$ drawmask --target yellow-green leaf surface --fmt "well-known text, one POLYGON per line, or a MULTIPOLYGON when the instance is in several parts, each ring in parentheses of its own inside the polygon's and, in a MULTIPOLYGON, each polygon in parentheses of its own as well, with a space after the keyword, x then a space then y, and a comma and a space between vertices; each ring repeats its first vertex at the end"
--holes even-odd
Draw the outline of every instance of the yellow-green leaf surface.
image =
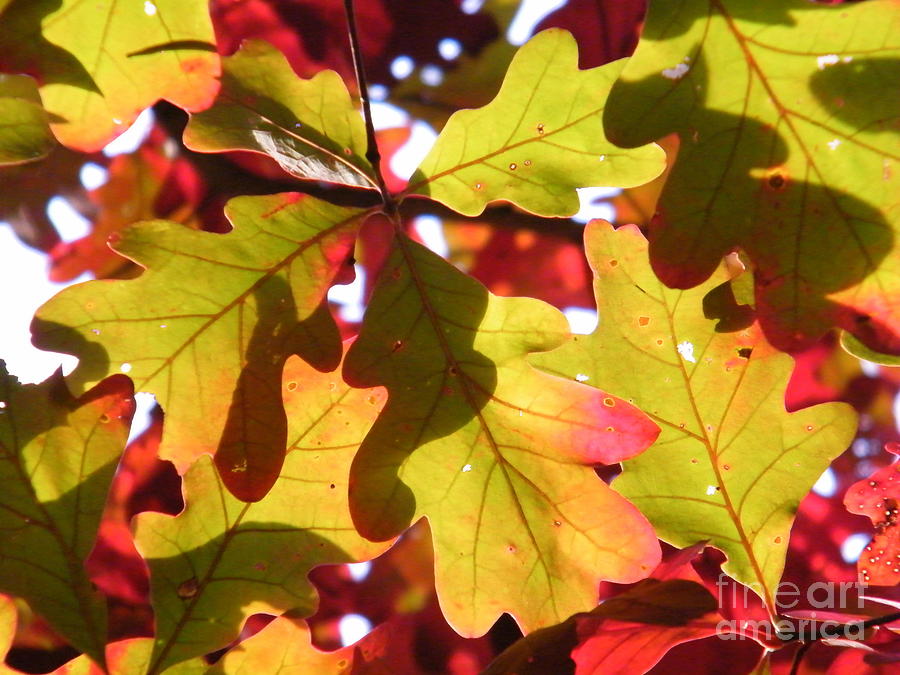
POLYGON ((662 430, 657 442, 646 453, 625 462, 623 474, 612 485, 647 515, 661 538, 681 548, 706 539, 726 553, 725 572, 757 591, 772 609, 773 593, 782 573, 792 520, 800 502, 831 461, 845 450, 855 434, 856 416, 850 407, 839 402, 819 405, 788 414, 783 399, 794 360, 766 344, 755 324, 733 332, 716 332, 727 327, 703 314, 728 287, 728 275, 723 265, 706 283, 687 291, 669 289, 656 278, 649 264, 646 239, 634 225, 615 230, 606 222, 596 221, 588 226, 585 237, 589 260, 594 271, 600 325, 591 336, 580 336, 554 353, 534 357, 531 361, 557 374, 595 382, 599 377, 609 392, 627 399, 649 414, 662 430))
POLYGON ((428 196, 468 216, 479 215, 490 201, 509 201, 526 210, 543 216, 572 216, 580 207, 576 188, 594 186, 631 187, 651 180, 664 170, 665 160, 662 150, 654 145, 628 150, 619 149, 605 138, 602 126, 602 114, 610 87, 625 63, 621 61, 584 71, 578 69, 577 45, 569 32, 552 28, 537 35, 516 53, 496 99, 480 109, 459 111, 450 118, 428 155, 413 175, 407 193, 428 196))
POLYGON ((106 600, 94 590, 83 565, 94 544, 109 486, 126 440, 133 409, 132 387, 125 377, 111 378, 76 401, 70 396, 59 373, 39 385, 20 385, 0 364, 0 505, 0 591, 21 597, 71 644, 102 664, 106 637, 106 600))
POLYGON ((609 138, 624 146, 639 145, 677 131, 681 140, 677 161, 665 187, 650 234, 653 269, 669 286, 687 288, 704 281, 716 268, 722 255, 738 246, 745 250, 755 266, 757 310, 768 339, 782 350, 807 346, 833 325, 842 326, 879 351, 900 352, 900 305, 890 299, 897 292, 900 260, 897 243, 900 185, 900 88, 900 11, 893 0, 876 0, 830 7, 801 0, 762 3, 755 0, 652 1, 640 43, 611 92, 604 119, 609 138))
POLYGON ((384 403, 385 393, 379 389, 351 389, 341 381, 339 372, 318 373, 295 356, 286 363, 281 391, 290 424, 288 456, 275 486, 261 502, 246 504, 229 495, 208 458, 201 458, 184 476, 185 509, 177 518, 148 512, 137 517, 136 544, 150 567, 152 600, 156 617, 156 641, 151 674, 183 660, 218 649, 237 637, 245 617, 258 611, 278 614, 292 609, 294 617, 313 614, 318 600, 306 574, 317 564, 360 561, 384 552, 390 543, 372 543, 356 534, 348 508, 347 483, 352 457, 384 403))
POLYGON ((41 103, 36 83, 30 77, 18 75, 8 75, 0 73, 0 165, 10 165, 19 164, 39 159, 47 155, 53 147, 55 142, 48 123, 48 116, 41 103))
POLYGON ((503 611, 511 614, 525 631, 556 622, 594 605, 600 579, 630 582, 647 576, 660 556, 657 539, 640 512, 608 488, 595 474, 592 464, 617 462, 643 451, 656 437, 659 429, 633 406, 577 382, 540 373, 525 362, 528 353, 555 348, 569 337, 563 314, 536 299, 493 297, 482 285, 418 244, 398 235, 391 256, 377 284, 360 332, 345 361, 344 378, 354 386, 386 386, 389 402, 359 450, 351 468, 350 495, 353 520, 363 535, 379 541, 395 536, 423 516, 428 518, 434 541, 437 592, 446 619, 463 635, 483 635, 503 611))
POLYGON ((321 651, 312 644, 312 635, 305 621, 280 616, 270 623, 258 633, 241 643, 209 670, 209 675, 257 675, 263 673, 267 675, 386 675, 409 671, 397 666, 396 660, 391 659, 393 649, 398 658, 408 661, 408 655, 401 652, 408 644, 403 635, 392 635, 392 626, 390 622, 378 626, 359 641, 341 649, 329 652, 321 651))
POLYGON ((366 134, 362 116, 354 106, 346 87, 338 74, 330 70, 321 71, 309 80, 299 78, 281 53, 266 42, 252 41, 244 44, 234 56, 224 59, 221 89, 212 107, 202 112, 193 114, 184 134, 185 145, 195 150, 206 152, 246 150, 270 155, 287 172, 299 178, 328 181, 357 187, 378 188, 371 165, 366 158, 366 134))
POLYGON ((84 151, 96 151, 125 130, 143 109, 163 98, 188 110, 200 110, 211 102, 217 90, 220 66, 206 0, 35 0, 14 0, 4 11, 0 29, 0 60, 5 68, 36 75, 42 84, 40 91, 56 137, 67 146, 84 151))
POLYGON ((234 198, 225 208, 234 229, 226 234, 201 232, 167 221, 147 221, 127 229, 113 248, 147 269, 138 279, 123 281, 95 281, 67 288, 39 309, 33 324, 34 342, 41 348, 77 355, 80 364, 67 380, 76 392, 112 372, 127 372, 139 391, 153 392, 167 415, 161 455, 173 461, 182 473, 201 453, 214 454, 229 489, 246 500, 259 499, 276 479, 284 454, 287 428, 278 387, 285 358, 297 353, 320 368, 334 368, 340 359, 340 337, 325 304, 325 294, 352 248, 353 236, 363 210, 340 207, 294 193, 234 198))

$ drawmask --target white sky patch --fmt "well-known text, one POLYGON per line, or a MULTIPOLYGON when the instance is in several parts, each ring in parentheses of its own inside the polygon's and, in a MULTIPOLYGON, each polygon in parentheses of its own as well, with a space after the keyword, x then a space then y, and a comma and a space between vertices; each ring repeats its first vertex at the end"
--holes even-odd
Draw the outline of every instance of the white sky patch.
POLYGON ((878 364, 862 359, 860 359, 859 362, 862 373, 867 377, 873 378, 878 377, 880 372, 880 368, 878 364))
MULTIPOLYGON (((3 320, 0 324, 0 357, 5 360, 9 371, 23 383, 34 383, 43 381, 62 365, 64 373, 69 373, 78 362, 74 356, 38 350, 31 344, 29 326, 35 310, 69 283, 51 283, 46 276, 47 259, 45 255, 26 246, 19 241, 6 223, 0 223, 0 287, 17 291, 4 293, 2 297, 3 320)), ((89 274, 84 274, 71 283, 86 281, 91 278, 89 274)))
POLYGON ((46 212, 63 242, 72 242, 87 236, 91 231, 91 222, 75 210, 67 199, 57 195, 51 198, 47 205, 46 212))
POLYGON ((683 62, 672 67, 662 70, 661 74, 668 79, 676 80, 680 79, 686 75, 690 69, 689 63, 683 62))
POLYGON ((823 473, 813 486, 812 490, 817 494, 824 497, 831 497, 836 493, 838 484, 834 470, 830 466, 823 473))
POLYGON ((365 561, 363 562, 347 564, 347 570, 352 580, 358 583, 364 580, 370 573, 372 565, 371 561, 365 561))
POLYGON ((418 120, 413 123, 411 136, 406 144, 394 154, 390 161, 391 170, 401 178, 408 179, 431 149, 437 136, 431 126, 424 122, 418 120))
POLYGON ((836 138, 827 143, 828 147, 832 150, 836 150, 841 144, 841 140, 836 138))
POLYGON ((484 3, 484 0, 463 0, 460 6, 461 11, 467 14, 473 14, 479 11, 484 3))
POLYGON ((157 14, 157 6, 149 0, 145 0, 143 7, 145 14, 149 16, 153 16, 157 14))
POLYGON ((598 313, 594 310, 578 307, 569 307, 562 310, 568 322, 572 333, 579 334, 590 334, 595 330, 598 324, 598 313))
POLYGON ((714 495, 717 491, 717 487, 713 485, 708 485, 706 489, 706 495, 709 496, 714 495))
POLYGON ((372 625, 368 618, 359 614, 346 614, 340 620, 338 626, 339 633, 342 646, 347 646, 355 643, 367 635, 372 629, 372 625))
POLYGON ((466 464, 462 467, 461 471, 465 473, 466 472, 470 472, 472 469, 472 465, 470 464, 466 464))
POLYGON ((694 346, 691 342, 687 341, 683 341, 677 345, 677 350, 682 356, 685 360, 692 363, 696 363, 696 359, 694 355, 694 346))
POLYGON ((144 141, 152 129, 154 122, 154 116, 151 109, 147 108, 140 114, 132 125, 123 133, 107 145, 103 150, 104 155, 108 157, 126 153, 130 153, 137 149, 144 141))
POLYGON ((365 309, 364 305, 365 269, 360 265, 355 265, 355 280, 350 284, 332 286, 327 293, 328 300, 339 305, 339 315, 344 321, 355 323, 362 320, 365 309))
POLYGON ((440 85, 444 78, 444 74, 442 69, 432 64, 426 64, 421 70, 419 74, 420 79, 425 85, 435 87, 440 85))
POLYGON ((579 211, 571 219, 582 224, 598 218, 610 221, 615 220, 616 212, 614 206, 610 203, 602 200, 611 198, 622 192, 619 188, 603 187, 576 188, 580 204, 579 211))
POLYGON ((86 190, 93 190, 99 188, 108 181, 108 173, 107 169, 93 162, 87 162, 81 168, 79 174, 80 181, 86 190))
POLYGON ((871 534, 855 533, 850 535, 842 542, 840 550, 841 556, 846 563, 855 563, 871 539, 871 534))
POLYGON ((510 24, 506 35, 508 42, 514 45, 522 45, 531 37, 537 25, 549 14, 566 4, 566 0, 523 0, 515 16, 510 24))
POLYGON ((391 63, 390 68, 391 74, 398 80, 404 79, 412 73, 415 67, 415 63, 412 58, 406 55, 397 56, 391 63))
POLYGON ((575 377, 576 381, 581 382, 585 382, 589 380, 589 376, 582 373, 578 373, 575 377))
POLYGON ((445 38, 440 40, 437 46, 438 52, 442 58, 448 61, 452 61, 459 57, 462 52, 462 46, 460 42, 452 38, 445 38))
POLYGON ((836 64, 840 61, 840 57, 836 54, 828 54, 817 57, 817 66, 819 70, 824 70, 828 66, 836 64))
POLYGON ((892 412, 895 422, 895 426, 900 432, 900 392, 894 397, 892 404, 892 412))
POLYGON ((391 104, 382 102, 377 102, 373 101, 370 105, 374 128, 377 130, 393 128, 404 126, 409 122, 409 116, 403 110, 391 104))
POLYGON ((152 417, 151 413, 156 403, 154 395, 148 392, 137 392, 135 395, 135 410, 127 442, 129 444, 136 438, 149 428, 152 422, 152 417))
POLYGON ((378 84, 372 84, 368 86, 368 91, 370 102, 375 101, 382 101, 386 100, 388 93, 388 89, 384 85, 378 84))
POLYGON ((439 217, 428 214, 416 217, 413 221, 413 226, 416 232, 424 244, 432 251, 438 255, 445 258, 449 255, 449 247, 444 235, 442 221, 439 217))
POLYGON ((126 363, 121 364, 120 369, 121 373, 128 373, 132 370, 132 366, 131 364, 126 362, 126 363))

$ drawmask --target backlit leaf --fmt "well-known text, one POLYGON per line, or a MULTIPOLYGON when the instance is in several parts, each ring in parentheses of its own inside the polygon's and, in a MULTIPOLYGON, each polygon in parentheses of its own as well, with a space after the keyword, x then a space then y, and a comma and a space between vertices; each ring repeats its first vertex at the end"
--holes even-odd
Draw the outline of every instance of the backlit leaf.
POLYGON ((853 439, 856 417, 849 405, 834 403, 818 405, 788 414, 783 404, 793 359, 767 345, 753 325, 733 332, 716 332, 728 328, 703 314, 715 308, 711 300, 727 288, 728 274, 724 265, 704 284, 689 291, 670 290, 655 277, 648 261, 647 242, 634 225, 616 229, 599 220, 588 226, 585 237, 601 322, 592 336, 580 336, 554 353, 532 358, 533 362, 560 375, 603 384, 607 390, 636 404, 661 427, 660 437, 650 450, 624 463, 624 472, 613 484, 615 489, 634 503, 650 519, 662 539, 682 548, 705 539, 728 555, 724 571, 754 589, 772 607, 773 592, 782 574, 791 524, 799 503, 828 465, 853 439))
POLYGON ((397 649, 396 641, 391 640, 391 624, 381 625, 356 643, 332 652, 321 651, 311 644, 311 635, 308 627, 303 620, 278 617, 258 633, 227 653, 223 660, 211 668, 208 675, 296 675, 322 673, 333 675, 411 675, 409 671, 397 669, 396 661, 390 657, 391 648, 397 649))
POLYGON ((591 464, 616 462, 641 452, 659 433, 655 426, 629 404, 579 384, 540 373, 525 362, 526 354, 559 346, 569 334, 562 314, 542 302, 526 298, 498 298, 427 249, 399 235, 375 290, 358 338, 347 355, 343 377, 354 386, 384 385, 389 391, 389 402, 359 450, 351 469, 350 496, 354 521, 363 535, 380 541, 395 536, 423 516, 428 518, 434 539, 437 590, 446 619, 461 635, 483 635, 502 612, 509 612, 526 631, 559 621, 594 604, 599 580, 634 581, 646 576, 659 559, 657 539, 641 515, 597 478, 591 464))
POLYGON ((734 247, 742 246, 754 263, 757 304, 762 326, 774 346, 794 349, 807 346, 833 325, 842 326, 879 351, 900 351, 900 311, 893 299, 900 260, 896 244, 900 182, 897 142, 900 119, 900 18, 895 1, 885 0, 828 7, 803 0, 760 2, 752 0, 685 0, 678 3, 652 2, 640 44, 611 92, 604 119, 609 137, 623 146, 639 145, 677 131, 681 141, 678 159, 666 185, 650 235, 653 268, 666 284, 681 288, 692 287, 712 275, 722 256, 734 247))
POLYGON ((102 663, 106 639, 106 600, 94 591, 83 566, 93 546, 110 483, 126 439, 133 409, 132 385, 122 376, 111 378, 75 401, 68 393, 59 373, 40 385, 20 385, 0 363, 0 476, 3 487, 0 498, 0 590, 23 598, 71 644, 102 663))
POLYGON ((0 74, 0 118, 2 122, 0 129, 0 165, 20 164, 38 159, 47 155, 55 143, 48 124, 48 116, 42 105, 35 81, 26 76, 0 74))
POLYGON ((212 107, 192 116, 184 137, 186 145, 192 149, 207 152, 246 150, 269 155, 287 172, 299 178, 326 181, 358 187, 377 188, 372 168, 366 157, 366 133, 362 117, 353 104, 345 85, 337 73, 326 69, 307 81, 298 77, 280 52, 265 42, 253 41, 244 44, 240 51, 223 61, 222 87, 212 107))
POLYGON ((208 457, 200 458, 184 476, 185 509, 177 518, 150 512, 137 516, 137 545, 150 567, 152 600, 156 616, 156 644, 150 674, 188 658, 215 650, 237 637, 244 618, 259 611, 278 614, 291 610, 294 616, 308 616, 316 609, 316 594, 306 575, 317 564, 357 561, 372 558, 387 549, 390 543, 373 543, 361 538, 353 528, 347 501, 347 478, 352 457, 385 400, 383 389, 351 389, 340 381, 339 373, 318 373, 295 356, 286 361, 282 390, 289 423, 288 452, 279 478, 263 501, 246 504, 228 494, 208 457))
POLYGON ((652 145, 625 151, 611 144, 604 136, 601 117, 609 89, 624 65, 622 61, 586 71, 578 70, 576 42, 568 32, 552 28, 536 36, 516 53, 496 99, 481 109, 459 111, 450 118, 433 147, 411 179, 406 193, 426 195, 470 217, 481 213, 490 201, 505 200, 536 214, 548 216, 568 216, 577 213, 579 204, 576 187, 611 186, 628 187, 649 181, 664 169, 664 155, 658 147, 652 145))
MULTIPOLYGON (((900 519, 900 465, 895 462, 876 471, 866 478, 853 484, 846 492, 844 503, 848 511, 869 517, 875 529, 874 537, 861 553, 857 562, 859 581, 865 584, 884 586, 894 586, 900 583, 900 531, 897 526, 900 519)), ((896 455, 900 453, 896 443, 886 445, 886 450, 896 455)))
POLYGON ((190 111, 207 106, 217 90, 220 67, 206 1, 202 0, 96 0, 88 3, 80 0, 15 0, 4 12, 0 32, 0 63, 5 70, 14 69, 34 75, 42 82, 41 94, 57 139, 70 147, 84 151, 98 150, 128 127, 141 111, 162 97, 190 111))
MULTIPOLYGON (((95 214, 90 231, 86 236, 71 242, 61 242, 50 251, 52 264, 48 277, 54 281, 69 281, 88 271, 98 278, 121 276, 123 271, 130 271, 138 269, 107 246, 107 240, 137 221, 150 219, 163 215, 157 212, 157 201, 166 185, 166 180, 172 178, 176 164, 153 146, 144 146, 134 153, 118 155, 110 161, 108 181, 88 194, 95 214)), ((166 215, 168 219, 195 226, 193 203, 182 204, 166 215)))
POLYGON ((78 355, 80 365, 66 381, 76 391, 115 371, 127 372, 139 391, 153 392, 167 414, 161 456, 173 461, 182 473, 199 454, 214 453, 229 490, 247 500, 260 499, 277 477, 285 449, 286 424, 278 387, 285 358, 297 353, 319 368, 334 368, 341 358, 338 331, 324 303, 324 295, 349 252, 362 210, 340 207, 294 193, 276 195, 234 198, 225 209, 234 229, 225 235, 196 231, 168 221, 146 221, 126 230, 114 248, 147 269, 138 279, 123 281, 96 281, 67 288, 38 310, 33 326, 34 342, 42 348, 78 355))

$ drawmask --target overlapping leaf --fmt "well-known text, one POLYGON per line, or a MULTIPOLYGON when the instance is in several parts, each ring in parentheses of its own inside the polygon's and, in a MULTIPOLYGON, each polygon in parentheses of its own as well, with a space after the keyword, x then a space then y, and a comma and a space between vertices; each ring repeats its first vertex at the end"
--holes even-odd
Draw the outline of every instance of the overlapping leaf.
POLYGON ((125 377, 111 378, 76 401, 70 397, 59 374, 39 385, 20 385, 0 363, 0 480, 3 486, 0 501, 0 590, 24 598, 61 636, 102 664, 106 637, 106 602, 92 587, 83 565, 93 546, 110 482, 126 439, 133 409, 132 387, 125 377))
POLYGON ((247 150, 270 155, 287 172, 299 178, 328 181, 358 187, 377 188, 372 167, 366 158, 366 133, 362 117, 356 109, 340 76, 333 71, 325 70, 308 80, 298 78, 282 54, 266 42, 252 41, 245 44, 235 55, 225 59, 221 90, 212 107, 193 115, 184 135, 186 145, 192 149, 209 152, 233 150, 247 150))
POLYGON ((30 77, 18 75, 5 75, 0 72, 0 118, 2 122, 0 129, 0 165, 9 165, 25 163, 46 156, 52 148, 55 142, 49 127, 47 114, 42 105, 36 83, 30 77))
POLYGON ((339 373, 318 373, 295 356, 286 362, 282 391, 289 422, 289 452, 279 479, 263 501, 247 504, 229 495, 208 458, 200 458, 184 476, 185 510, 175 518, 152 512, 138 515, 136 542, 150 569, 152 600, 156 616, 156 643, 150 673, 156 673, 174 663, 221 648, 237 636, 245 616, 258 612, 281 613, 292 609, 295 615, 309 615, 315 610, 316 596, 306 574, 316 565, 370 559, 385 550, 390 543, 373 543, 361 538, 353 527, 347 501, 347 483, 351 458, 384 403, 384 390, 351 389, 340 381, 339 373))
POLYGON ((716 332, 730 327, 704 315, 705 308, 712 314, 729 287, 724 266, 702 285, 689 291, 670 290, 657 279, 649 265, 646 240, 633 225, 614 231, 610 225, 596 220, 586 230, 586 246, 595 277, 595 290, 601 322, 594 335, 578 338, 554 353, 533 357, 532 362, 561 375, 603 385, 612 393, 627 399, 649 414, 663 431, 653 448, 628 462, 613 487, 635 504, 650 519, 661 538, 681 548, 705 539, 728 554, 723 570, 736 579, 751 586, 773 608, 772 593, 781 577, 792 519, 799 503, 828 465, 852 441, 856 417, 848 405, 835 403, 819 405, 788 414, 784 406, 784 394, 793 359, 772 349, 753 326, 734 332, 716 332))
POLYGON ((634 581, 647 575, 659 558, 655 536, 641 515, 597 478, 590 464, 616 462, 643 451, 659 431, 631 405, 580 384, 540 373, 526 363, 526 354, 559 346, 569 334, 563 315, 537 299, 499 298, 423 247, 400 236, 376 287, 358 339, 347 356, 343 377, 354 386, 386 385, 390 400, 356 455, 351 471, 350 496, 354 521, 363 535, 380 541, 397 535, 420 517, 427 516, 433 533, 438 597, 448 622, 463 635, 482 635, 502 612, 509 612, 526 631, 558 621, 595 603, 598 580, 634 581))
POLYGON ((414 675, 407 670, 398 670, 396 660, 390 658, 391 647, 396 648, 396 642, 392 640, 391 624, 379 626, 357 643, 332 652, 324 652, 317 649, 311 644, 311 633, 305 622, 280 616, 258 633, 227 653, 223 660, 209 671, 210 675, 254 675, 260 673, 275 675, 326 673, 330 675, 388 675, 414 675))
MULTIPOLYGON (((900 519, 900 464, 894 463, 882 468, 854 484, 848 489, 844 499, 845 506, 851 512, 869 517, 875 529, 874 537, 861 553, 857 563, 859 578, 862 583, 885 586, 894 586, 900 583, 900 537, 897 532, 900 519)), ((885 449, 894 454, 900 454, 900 448, 895 444, 889 444, 885 449)))
POLYGON ((190 111, 206 107, 217 91, 220 67, 206 1, 202 0, 155 0, 144 2, 120 0, 101 0, 86 3, 79 0, 15 0, 4 12, 0 32, 0 68, 35 74, 42 83, 41 94, 57 138, 70 147, 84 151, 96 151, 125 130, 143 109, 162 97, 190 111))
POLYGON ((335 206, 293 193, 232 199, 225 211, 235 229, 224 235, 191 230, 175 223, 160 221, 143 222, 127 230, 113 248, 148 269, 137 279, 125 281, 97 281, 68 288, 39 309, 33 327, 35 345, 76 355, 81 362, 67 382, 76 390, 120 369, 132 377, 138 390, 153 392, 167 414, 161 456, 173 460, 182 472, 201 453, 214 453, 229 490, 248 500, 259 499, 274 482, 285 452, 286 424, 278 387, 285 357, 297 353, 319 368, 333 368, 340 360, 340 342, 336 327, 324 303, 324 296, 348 254, 362 210, 335 206))
POLYGON ((411 179, 407 192, 431 197, 466 215, 479 215, 490 201, 506 200, 534 213, 547 216, 571 216, 579 210, 576 188, 601 185, 627 187, 649 181, 664 169, 664 155, 656 145, 622 151, 604 137, 601 117, 610 87, 624 65, 622 61, 580 72, 577 63, 577 44, 568 32, 554 28, 539 34, 519 50, 512 62, 499 92, 492 102, 480 109, 459 111, 450 118, 433 147, 411 179))
MULTIPOLYGON (((177 165, 156 148, 143 146, 137 153, 117 155, 110 163, 108 181, 88 194, 96 213, 90 231, 86 236, 71 242, 62 242, 52 249, 49 278, 54 281, 69 281, 88 271, 98 278, 122 276, 120 272, 137 270, 107 246, 107 238, 119 233, 132 223, 158 217, 157 202, 164 189, 174 192, 166 181, 171 178, 177 165)), ((194 204, 187 200, 165 216, 170 219, 187 224, 194 224, 194 204)))
POLYGON ((680 153, 659 205, 660 216, 650 231, 653 269, 669 285, 684 288, 699 284, 714 271, 722 254, 739 245, 753 259, 759 317, 769 339, 780 348, 806 347, 832 325, 842 326, 879 351, 900 351, 900 311, 894 300, 900 256, 896 245, 900 180, 897 128, 900 116, 896 83, 900 77, 900 14, 891 0, 846 4, 830 8, 800 0, 765 4, 751 0, 687 0, 676 5, 653 1, 638 48, 611 92, 604 119, 611 139, 624 146, 638 145, 676 131, 681 137, 680 153))

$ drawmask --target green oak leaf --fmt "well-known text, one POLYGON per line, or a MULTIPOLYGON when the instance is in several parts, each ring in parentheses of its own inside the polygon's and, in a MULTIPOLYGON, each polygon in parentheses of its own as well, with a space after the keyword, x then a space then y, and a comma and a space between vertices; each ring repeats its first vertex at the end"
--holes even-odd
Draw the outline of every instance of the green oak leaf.
POLYGON ((93 588, 83 565, 93 547, 111 481, 128 434, 134 404, 132 386, 124 376, 111 377, 76 400, 70 396, 59 372, 42 384, 21 386, 0 361, 0 506, 0 591, 21 597, 65 639, 102 665, 107 635, 106 599, 93 588))
POLYGON ((216 94, 220 64, 206 0, 91 0, 15 0, 5 8, 0 28, 0 59, 6 67, 36 75, 42 83, 40 91, 56 137, 67 146, 83 151, 96 151, 125 130, 143 109, 163 98, 190 111, 205 108, 216 94))
POLYGON ((293 616, 308 616, 316 610, 316 595, 307 574, 315 565, 367 560, 386 550, 391 542, 373 543, 360 537, 354 529, 348 506, 347 479, 353 455, 383 405, 386 393, 376 389, 351 389, 341 381, 339 372, 318 373, 296 356, 287 360, 281 390, 289 422, 289 449, 281 475, 263 501, 247 504, 229 495, 208 458, 200 458, 184 476, 185 510, 176 517, 146 512, 137 517, 136 544, 150 567, 152 601, 156 616, 156 643, 149 673, 154 674, 178 662, 221 648, 238 636, 244 618, 259 611, 278 614, 291 610, 293 616))
POLYGON ((0 166, 21 164, 45 157, 53 149, 55 142, 48 123, 48 115, 42 105, 36 83, 30 77, 19 75, 8 75, 0 73, 0 153, 0 166))
POLYGON ((617 462, 640 452, 654 440, 659 430, 631 405, 578 383, 540 373, 525 362, 526 354, 558 347, 570 335, 563 315, 547 304, 530 298, 500 298, 422 246, 400 235, 376 286, 359 335, 345 360, 344 379, 354 386, 386 386, 390 400, 354 458, 350 478, 351 513, 363 536, 382 541, 397 535, 422 516, 427 517, 433 534, 437 591, 446 620, 462 635, 480 635, 487 631, 502 612, 509 612, 526 631, 563 620, 574 612, 594 607, 599 580, 635 581, 648 575, 660 556, 657 539, 641 514, 596 477, 592 464, 617 462))
POLYGON ((223 60, 222 86, 212 107, 192 115, 184 135, 185 144, 192 149, 204 152, 244 150, 270 155, 287 172, 299 178, 328 181, 351 186, 378 189, 372 166, 366 158, 366 134, 363 119, 354 106, 346 87, 338 74, 330 70, 321 71, 309 80, 298 78, 281 52, 262 41, 249 41, 234 55, 223 60))
POLYGON ((558 28, 540 32, 515 54, 497 97, 482 109, 457 111, 448 121, 428 155, 411 178, 406 193, 428 196, 468 216, 479 215, 490 201, 504 200, 543 216, 571 216, 579 210, 576 188, 592 186, 629 187, 647 182, 661 173, 666 162, 662 150, 654 145, 625 151, 613 145, 604 136, 601 117, 610 88, 625 63, 621 61, 584 71, 578 69, 577 45, 571 34, 558 28))
POLYGON ((705 539, 727 554, 726 573, 755 590, 774 609, 773 596, 783 570, 791 525, 800 501, 835 457, 845 450, 855 435, 856 415, 846 403, 826 403, 788 414, 783 399, 794 360, 769 346, 753 324, 734 332, 720 332, 723 326, 703 313, 730 278, 724 265, 700 286, 686 291, 669 289, 656 278, 649 264, 647 241, 634 225, 615 230, 606 222, 594 221, 584 233, 588 257, 595 274, 595 290, 601 322, 593 335, 578 337, 553 353, 532 357, 531 362, 557 375, 595 382, 600 376, 607 391, 627 399, 645 411, 662 429, 658 441, 646 452, 624 463, 622 472, 612 487, 634 503, 651 521, 662 539, 681 548, 705 539))
POLYGON ((753 0, 683 0, 677 3, 652 1, 639 46, 612 89, 603 119, 610 139, 627 148, 677 132, 681 147, 650 227, 650 251, 655 272, 670 286, 686 289, 703 281, 715 270, 723 254, 741 246, 753 262, 759 318, 769 340, 780 349, 802 349, 837 324, 879 351, 900 352, 900 309, 887 299, 895 290, 900 261, 897 244, 900 155, 897 143, 900 117, 900 15, 895 2, 882 0, 829 7, 803 0, 760 2, 753 0))
POLYGON ((225 213, 235 228, 225 235, 198 231, 167 221, 145 221, 126 230, 113 248, 147 269, 138 279, 88 282, 65 289, 38 310, 32 328, 37 347, 77 355, 80 364, 67 380, 76 392, 112 372, 126 371, 139 391, 153 392, 167 415, 161 456, 174 462, 181 472, 202 453, 213 454, 229 489, 244 500, 260 499, 274 482, 284 456, 286 423, 278 389, 284 359, 297 353, 319 368, 332 368, 340 361, 340 337, 326 304, 325 294, 350 252, 363 209, 340 207, 295 192, 273 195, 235 198, 228 203, 225 213))
POLYGON ((840 340, 840 344, 843 349, 857 358, 871 362, 887 366, 900 366, 900 355, 886 354, 875 351, 867 346, 851 334, 845 331, 841 331, 840 340))

